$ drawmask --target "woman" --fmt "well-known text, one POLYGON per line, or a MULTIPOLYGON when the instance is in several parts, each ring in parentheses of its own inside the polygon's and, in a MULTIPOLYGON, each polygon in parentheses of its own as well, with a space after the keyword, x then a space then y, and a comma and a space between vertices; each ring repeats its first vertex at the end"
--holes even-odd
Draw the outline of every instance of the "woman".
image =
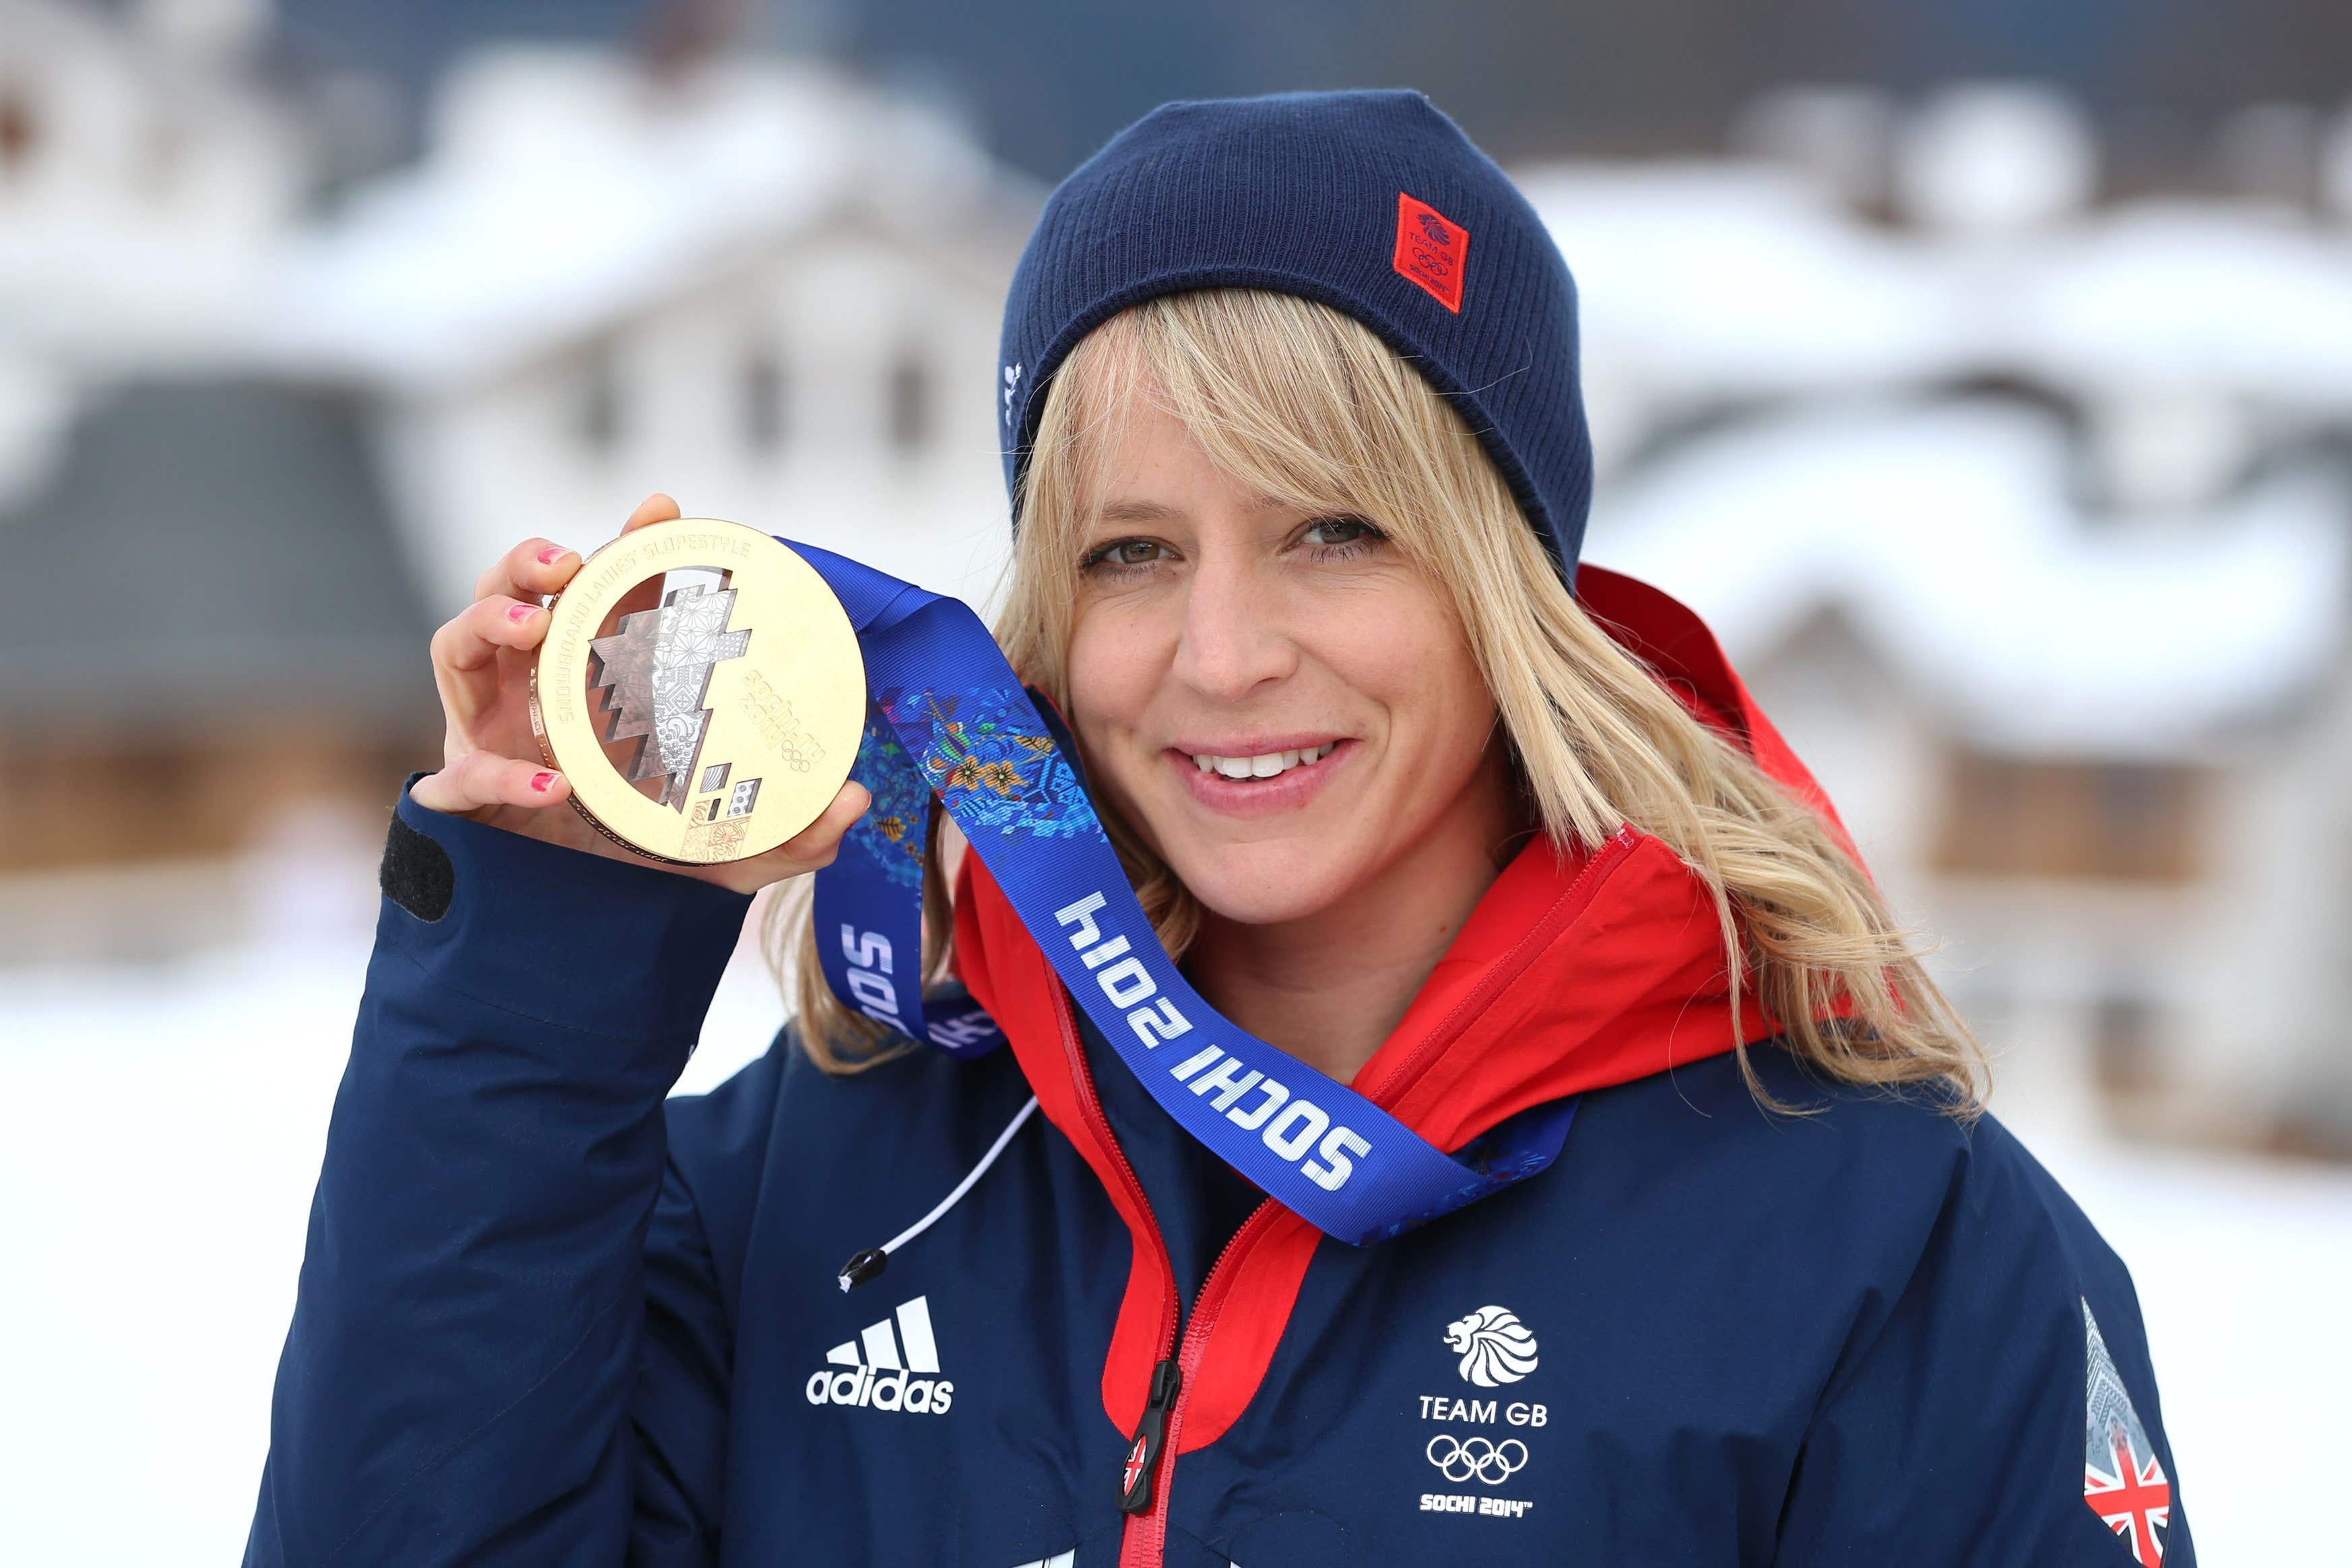
MULTIPOLYGON (((1577 560, 1589 478, 1566 270, 1503 175, 1420 96, 1398 91, 1171 105, 1129 129, 1056 191, 1013 286, 999 396, 1017 520, 1014 580, 999 634, 1017 671, 1059 710, 1143 904, 1195 987, 1234 1025, 1288 1052, 1301 1093, 1359 1094, 1455 1159, 1477 1200, 1360 1247, 1332 1240, 1243 1179, 1161 1108, 1189 1095, 1244 1124, 1276 1100, 1260 1072, 1152 1087, 1113 1048, 976 858, 935 888, 927 973, 968 984, 1010 1047, 967 1062, 896 1042, 826 990, 803 914, 799 1024, 715 1094, 667 1101, 755 888, 824 866, 868 801, 853 784, 815 827, 761 861, 690 873, 627 863, 565 809, 566 782, 530 762, 522 668, 579 557, 541 540, 516 547, 435 642, 448 754, 396 807, 377 951, 328 1146, 249 1561, 1016 1563, 2092 1563, 2191 1557, 2130 1281, 2076 1208, 1977 1100, 1977 1056, 1812 784, 1687 611, 1577 560)), ((677 515, 656 496, 628 524, 677 515)))

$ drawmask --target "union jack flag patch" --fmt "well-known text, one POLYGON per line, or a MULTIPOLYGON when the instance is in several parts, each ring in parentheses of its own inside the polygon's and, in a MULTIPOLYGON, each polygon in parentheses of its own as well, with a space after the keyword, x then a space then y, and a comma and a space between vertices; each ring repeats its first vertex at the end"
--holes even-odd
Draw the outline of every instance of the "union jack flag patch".
POLYGON ((2171 1486, 2110 1354, 2086 1300, 2082 1304, 2086 1333, 2087 1387, 2084 1496, 2087 1505, 2130 1549, 2134 1562, 2145 1565, 2162 1562, 2171 1512, 2171 1486))

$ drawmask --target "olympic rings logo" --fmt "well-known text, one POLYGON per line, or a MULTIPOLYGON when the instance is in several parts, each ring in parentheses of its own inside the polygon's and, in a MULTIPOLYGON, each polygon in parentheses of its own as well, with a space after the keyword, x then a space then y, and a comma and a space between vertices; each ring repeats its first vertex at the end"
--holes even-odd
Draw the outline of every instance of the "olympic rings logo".
POLYGON ((1501 1484, 1528 1463, 1528 1451, 1525 1444, 1517 1439, 1507 1439, 1498 1445, 1481 1436, 1461 1440, 1444 1432, 1433 1436, 1425 1449, 1426 1457, 1448 1480, 1459 1483, 1475 1478, 1484 1484, 1493 1486, 1501 1484))

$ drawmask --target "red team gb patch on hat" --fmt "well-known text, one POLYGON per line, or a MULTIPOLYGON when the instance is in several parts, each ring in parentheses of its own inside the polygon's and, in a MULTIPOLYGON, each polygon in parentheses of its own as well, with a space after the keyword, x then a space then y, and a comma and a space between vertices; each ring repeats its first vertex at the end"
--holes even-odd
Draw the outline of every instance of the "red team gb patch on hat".
POLYGON ((1400 190, 1398 224, 1392 264, 1395 271, 1422 288, 1453 312, 1459 314, 1469 233, 1426 204, 1400 190))

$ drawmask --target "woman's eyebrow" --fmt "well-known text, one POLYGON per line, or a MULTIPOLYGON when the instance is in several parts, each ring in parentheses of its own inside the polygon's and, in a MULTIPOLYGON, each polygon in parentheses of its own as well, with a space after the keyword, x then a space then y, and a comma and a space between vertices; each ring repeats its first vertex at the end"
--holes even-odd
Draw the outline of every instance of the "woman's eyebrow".
POLYGON ((1120 499, 1107 503, 1097 515, 1098 521, 1113 523, 1168 521, 1180 519, 1181 514, 1177 509, 1152 500, 1120 499))
MULTIPOLYGON (((1107 502, 1096 514, 1097 523, 1127 523, 1181 521, 1185 515, 1181 509, 1150 500, 1121 498, 1107 502)), ((1298 510, 1294 504, 1270 495, 1256 498, 1253 507, 1257 511, 1292 510, 1298 510)))

